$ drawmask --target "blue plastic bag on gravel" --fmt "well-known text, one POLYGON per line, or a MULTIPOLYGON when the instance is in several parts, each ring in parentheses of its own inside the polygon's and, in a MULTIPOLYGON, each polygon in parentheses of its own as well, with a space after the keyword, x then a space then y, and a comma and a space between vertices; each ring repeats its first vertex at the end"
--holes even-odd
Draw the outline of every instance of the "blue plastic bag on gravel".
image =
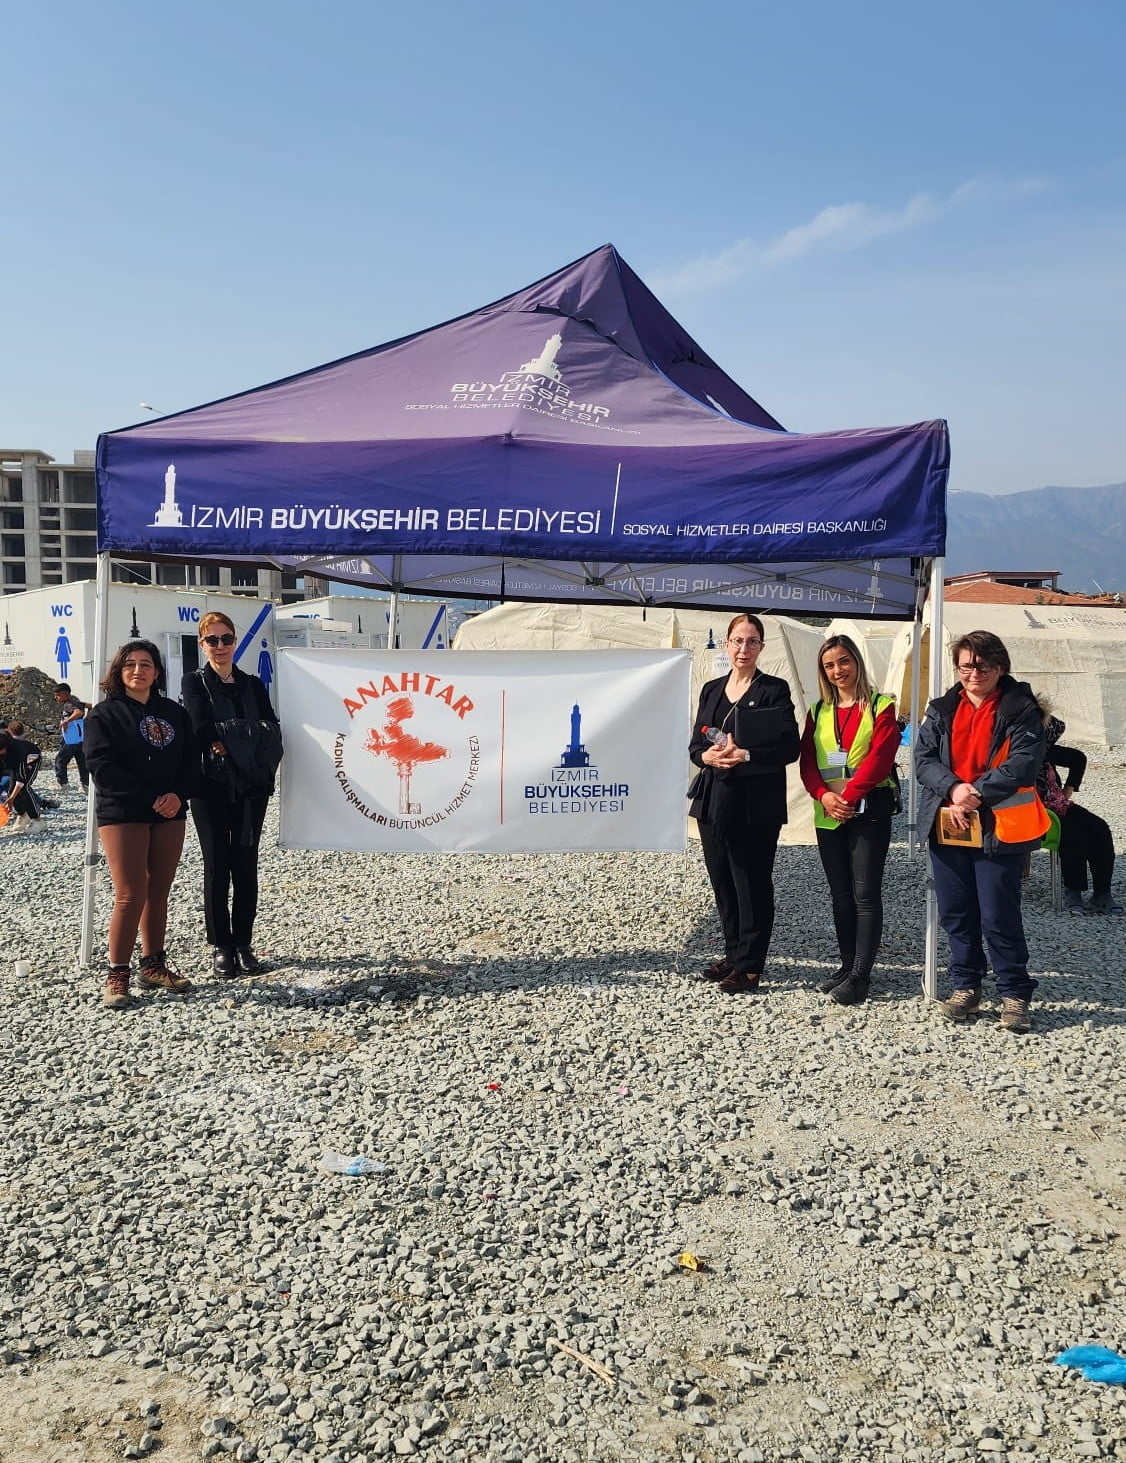
POLYGON ((1126 1384, 1126 1357, 1110 1349, 1096 1346, 1080 1346, 1066 1349, 1055 1358, 1056 1365, 1079 1368, 1087 1380, 1107 1384, 1126 1384))

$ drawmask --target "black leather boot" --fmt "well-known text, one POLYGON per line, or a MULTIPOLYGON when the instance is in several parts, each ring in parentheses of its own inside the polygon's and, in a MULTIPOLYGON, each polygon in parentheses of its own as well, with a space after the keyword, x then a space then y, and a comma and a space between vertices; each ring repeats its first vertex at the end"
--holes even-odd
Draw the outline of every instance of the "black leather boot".
POLYGON ((232 947, 219 946, 214 948, 213 959, 213 972, 216 976, 227 978, 235 976, 237 972, 235 953, 232 947))
POLYGON ((239 972, 243 974, 254 975, 262 970, 262 964, 255 955, 251 948, 247 946, 237 946, 234 953, 239 972))
POLYGON ((851 972, 851 962, 844 964, 834 973, 822 979, 817 986, 818 991, 823 994, 828 994, 848 978, 851 972))
POLYGON ((864 975, 852 974, 829 992, 830 998, 835 1002, 844 1006, 860 1004, 866 1001, 870 990, 870 976, 864 975))

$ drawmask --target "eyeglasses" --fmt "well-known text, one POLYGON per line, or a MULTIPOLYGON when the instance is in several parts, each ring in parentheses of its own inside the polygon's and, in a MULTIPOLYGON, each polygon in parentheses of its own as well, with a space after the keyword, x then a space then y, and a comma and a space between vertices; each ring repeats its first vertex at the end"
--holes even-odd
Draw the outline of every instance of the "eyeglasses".
POLYGON ((986 662, 979 661, 957 667, 958 674, 963 677, 971 675, 984 676, 998 671, 999 667, 986 662))
POLYGON ((135 671, 140 670, 144 670, 155 671, 155 666, 151 660, 141 661, 128 660, 122 663, 122 669, 135 671))
POLYGON ((729 638, 727 643, 737 649, 749 649, 761 647, 764 642, 760 639, 756 638, 750 639, 741 639, 729 638))
POLYGON ((219 635, 209 635, 201 637, 202 643, 212 648, 216 648, 221 645, 227 647, 235 644, 236 636, 230 632, 219 635))

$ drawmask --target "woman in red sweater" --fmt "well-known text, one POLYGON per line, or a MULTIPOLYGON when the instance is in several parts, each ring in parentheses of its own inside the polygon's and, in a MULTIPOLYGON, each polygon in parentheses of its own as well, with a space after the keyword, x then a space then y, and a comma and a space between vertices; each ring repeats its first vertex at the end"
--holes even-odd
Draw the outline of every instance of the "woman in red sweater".
POLYGON ((815 802, 814 815, 819 852, 830 890, 841 965, 837 971, 820 982, 819 989, 841 1005, 861 1004, 869 995, 872 969, 880 946, 883 925, 882 878, 891 836, 891 819, 900 802, 893 764, 901 741, 893 696, 873 694, 860 652, 848 635, 827 638, 819 653, 818 672, 821 697, 809 710, 804 728, 799 765, 803 784, 815 802))

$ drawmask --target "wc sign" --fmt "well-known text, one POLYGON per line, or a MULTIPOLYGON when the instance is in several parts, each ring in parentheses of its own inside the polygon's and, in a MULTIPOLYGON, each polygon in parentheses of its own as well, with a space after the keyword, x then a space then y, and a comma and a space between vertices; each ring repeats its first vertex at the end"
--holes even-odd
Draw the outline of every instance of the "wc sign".
POLYGON ((74 617, 74 605, 68 602, 50 604, 51 619, 59 622, 53 646, 52 653, 58 668, 58 677, 60 681, 67 681, 69 674, 69 669, 74 657, 74 645, 68 632, 67 621, 74 617))
POLYGON ((198 623, 202 614, 197 606, 191 606, 177 605, 178 620, 182 623, 198 623))

